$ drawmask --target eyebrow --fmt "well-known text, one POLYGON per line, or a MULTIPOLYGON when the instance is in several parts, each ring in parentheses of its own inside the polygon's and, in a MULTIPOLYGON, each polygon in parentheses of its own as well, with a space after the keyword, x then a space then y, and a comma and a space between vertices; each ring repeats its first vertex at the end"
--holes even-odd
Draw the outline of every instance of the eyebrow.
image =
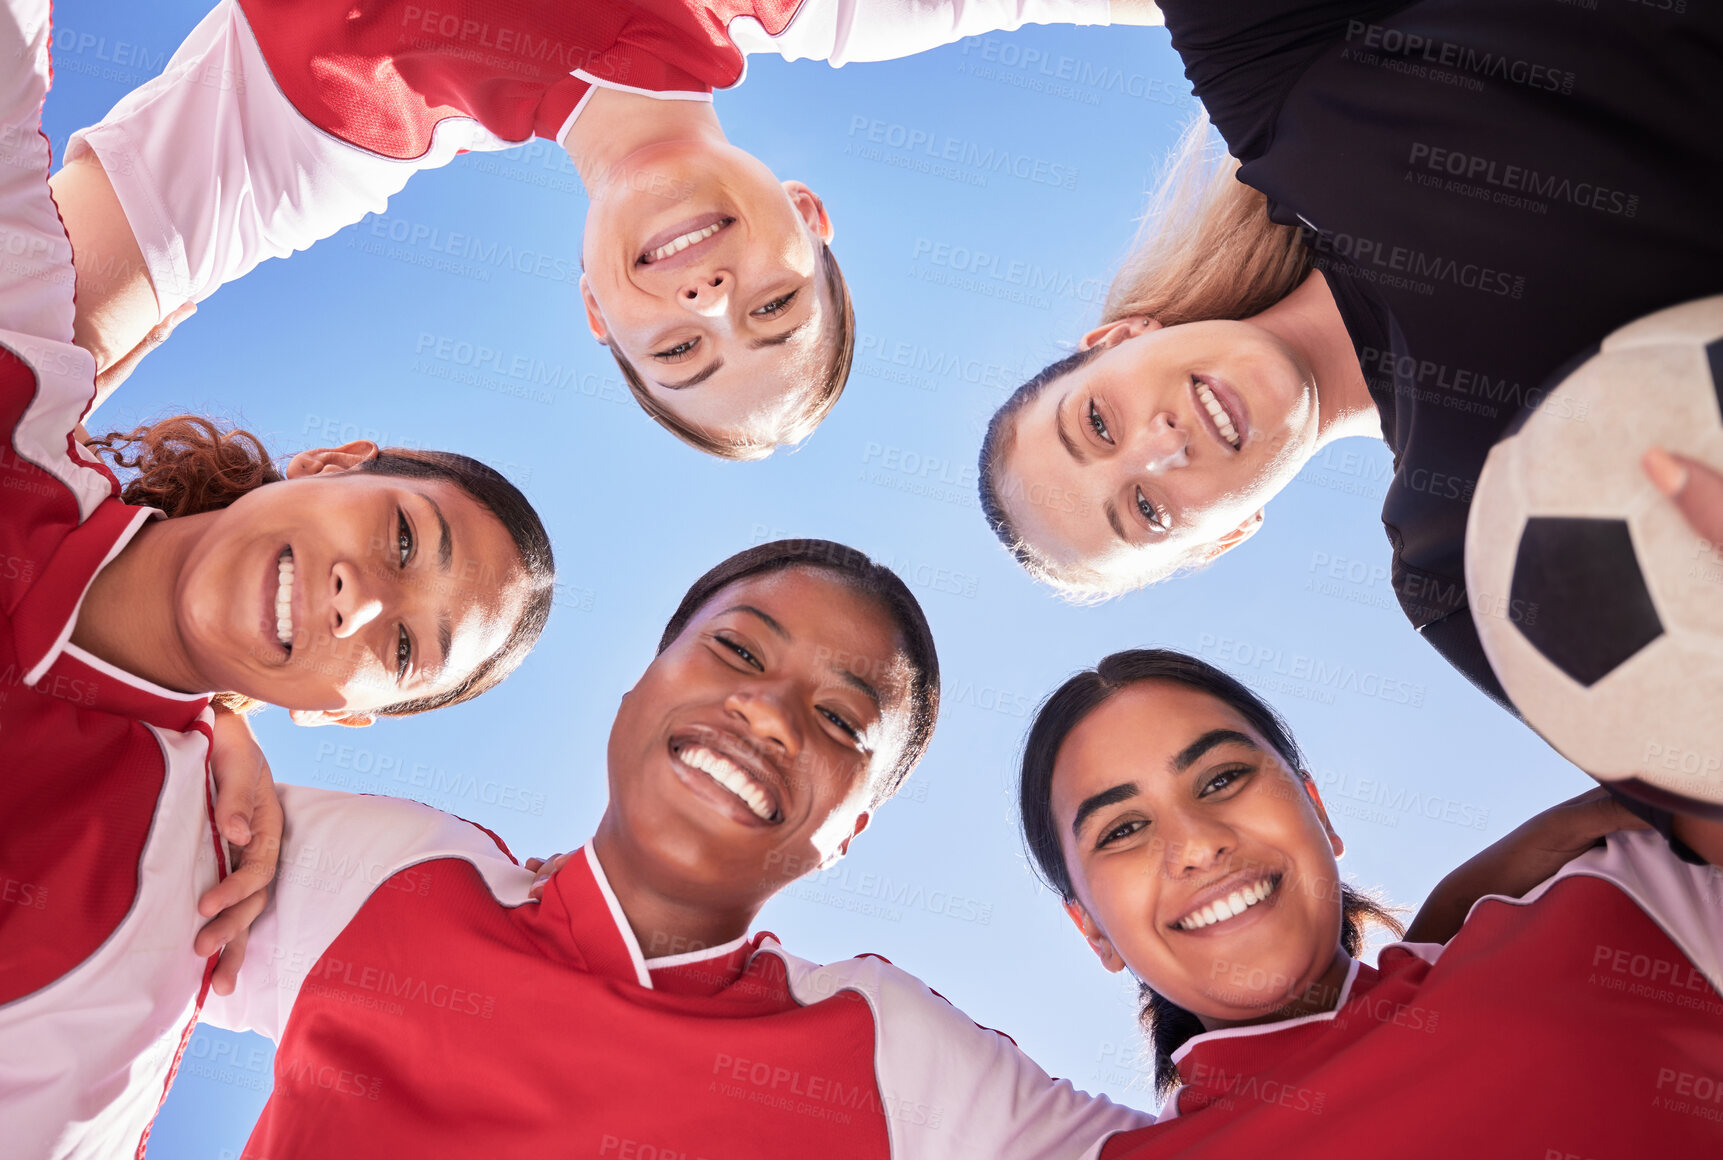
POLYGON ((1116 785, 1089 797, 1078 806, 1072 821, 1071 828, 1074 837, 1078 835, 1084 822, 1095 812, 1133 797, 1139 792, 1136 783, 1129 782, 1116 785))
POLYGON ((660 381, 657 385, 664 389, 674 391, 686 389, 699 385, 713 376, 725 364, 721 358, 717 358, 708 366, 688 379, 678 383, 667 383, 660 381))
POLYGON ((733 606, 724 610, 725 614, 740 612, 750 614, 760 620, 770 629, 785 640, 791 639, 791 634, 773 617, 756 607, 746 604, 733 606))
POLYGON ((873 704, 876 710, 882 709, 882 702, 878 691, 866 680, 852 671, 835 665, 832 670, 838 673, 845 682, 863 693, 873 704))
POLYGON ((794 326, 777 335, 752 340, 749 344, 750 348, 756 350, 785 344, 798 334, 809 327, 813 320, 811 316, 794 326))
POLYGON ((450 525, 437 502, 427 494, 425 498, 435 515, 439 525, 440 539, 437 551, 439 569, 445 573, 450 570, 452 559, 452 533, 450 525))
POLYGON ((1215 729, 1204 733, 1188 745, 1173 758, 1171 765, 1174 770, 1182 773, 1213 748, 1227 743, 1241 743, 1255 750, 1261 748, 1247 735, 1235 729, 1215 729))
MULTIPOLYGON (((428 493, 425 498, 437 519, 440 536, 437 552, 439 570, 445 574, 450 571, 452 564, 452 530, 439 504, 428 493)), ((440 652, 438 668, 445 667, 452 648, 452 621, 446 606, 439 611, 437 626, 437 636, 440 652)))
POLYGON ((1103 503, 1103 508, 1107 521, 1119 539, 1129 545, 1133 543, 1126 531, 1120 516, 1116 502, 1110 498, 1103 503))
POLYGON ((1079 445, 1066 428, 1064 413, 1065 399, 1061 399, 1055 410, 1055 426, 1058 437, 1068 453, 1077 463, 1085 465, 1091 460, 1087 450, 1079 445))

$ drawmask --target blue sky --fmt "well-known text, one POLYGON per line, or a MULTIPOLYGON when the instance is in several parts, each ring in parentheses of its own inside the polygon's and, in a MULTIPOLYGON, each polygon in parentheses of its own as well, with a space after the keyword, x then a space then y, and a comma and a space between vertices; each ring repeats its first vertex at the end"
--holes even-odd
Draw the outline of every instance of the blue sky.
MULTIPOLYGON (((545 640, 512 681, 472 705, 362 731, 297 729, 277 710, 257 722, 280 781, 417 797, 495 829, 520 856, 572 849, 588 837, 604 804, 603 754, 610 718, 688 582, 723 556, 762 539, 812 534, 853 543, 900 570, 924 604, 942 653, 945 710, 927 760, 841 864, 771 902, 760 920, 798 954, 820 960, 873 951, 918 974, 980 1022, 1004 1030, 1053 1074, 1149 1107, 1128 986, 1103 972, 1025 865, 1012 810, 1014 761, 1034 705, 1064 677, 1118 648, 1155 644, 1190 650, 1239 674, 1289 716, 1349 849, 1342 866, 1353 881, 1413 907, 1446 871, 1535 811, 1591 784, 1418 641, 1393 602, 1378 511, 1391 466, 1382 444, 1354 439, 1329 447, 1273 505, 1256 540, 1205 571, 1097 608, 1068 607, 1021 575, 983 526, 975 502, 975 454, 987 417, 1019 381, 1066 350, 1091 325, 1158 163, 1195 108, 1163 29, 1030 28, 894 62, 844 67, 752 57, 745 85, 716 99, 730 139, 825 197, 860 321, 856 373, 833 415, 801 451, 758 464, 720 464, 674 442, 634 406, 607 355, 587 337, 573 280, 586 201, 561 150, 543 141, 507 154, 471 155, 417 178, 386 211, 286 261, 271 261, 209 300, 95 418, 101 430, 184 410, 239 420, 279 454, 359 438, 464 451, 494 463, 527 491, 551 527, 564 580, 545 640), (476 260, 447 253, 452 232, 480 239, 476 260)), ((56 146, 161 67, 205 9, 198 1, 60 0, 47 128, 56 146)), ((200 1028, 149 1145, 155 1158, 236 1157, 268 1092, 269 1043, 200 1028)))

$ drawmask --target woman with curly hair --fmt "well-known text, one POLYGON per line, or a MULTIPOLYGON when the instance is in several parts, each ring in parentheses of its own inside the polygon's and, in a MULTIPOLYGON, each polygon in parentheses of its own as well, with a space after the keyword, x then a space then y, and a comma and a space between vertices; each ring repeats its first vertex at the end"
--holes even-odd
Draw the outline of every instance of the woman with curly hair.
POLYGON ((301 452, 278 469, 254 438, 188 415, 84 445, 75 436, 95 394, 93 357, 73 343, 74 281, 69 244, 48 189, 48 141, 35 128, 49 79, 49 5, 16 0, 0 22, 0 56, 20 62, 0 76, 0 115, 20 129, 16 152, 0 170, 0 215, 10 231, 0 289, 0 812, 0 1068, 9 1155, 136 1154, 205 994, 231 988, 245 929, 261 908, 279 816, 236 817, 213 806, 207 757, 214 733, 244 724, 215 715, 211 701, 276 703, 305 723, 359 724, 459 703, 492 688, 518 666, 546 623, 554 570, 548 536, 526 498, 496 472, 461 455, 379 448, 367 442, 301 452), (251 871, 223 885, 231 854, 224 844, 245 848, 251 871), (199 894, 204 917, 231 908, 200 934, 199 894))

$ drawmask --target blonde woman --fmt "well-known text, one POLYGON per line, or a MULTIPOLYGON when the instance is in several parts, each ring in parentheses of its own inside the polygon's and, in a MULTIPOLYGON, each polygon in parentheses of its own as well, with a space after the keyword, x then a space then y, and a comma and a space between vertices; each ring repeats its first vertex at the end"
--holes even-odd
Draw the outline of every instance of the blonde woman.
MULTIPOLYGON (((1324 444, 1348 435, 1382 436, 1396 456, 1382 517, 1393 547, 1395 592, 1418 631, 1486 692, 1505 701, 1478 644, 1467 603, 1462 548, 1472 489, 1489 448, 1567 364, 1616 327, 1663 306, 1723 291, 1723 232, 1713 191, 1723 182, 1722 10, 1693 4, 1685 14, 1548 5, 1527 0, 1424 0, 1413 5, 1279 1, 1206 6, 1179 0, 1161 5, 1174 45, 1230 156, 1208 147, 1205 125, 1189 133, 1157 195, 1137 248, 1115 279, 1101 320, 1073 354, 1033 377, 993 417, 981 455, 981 503, 993 529, 1030 572, 1080 600, 1113 596, 1201 564, 1244 541, 1261 525, 1264 506, 1324 444)), ((1707 540, 1723 539, 1723 476, 1653 448, 1645 469, 1707 540)))

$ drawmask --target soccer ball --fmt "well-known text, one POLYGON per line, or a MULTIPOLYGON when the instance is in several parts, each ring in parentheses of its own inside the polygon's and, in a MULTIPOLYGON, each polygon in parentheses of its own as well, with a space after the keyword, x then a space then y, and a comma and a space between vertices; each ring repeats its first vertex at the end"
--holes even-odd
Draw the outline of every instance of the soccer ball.
POLYGON ((1704 542, 1641 472, 1640 456, 1654 444, 1723 469, 1723 298, 1711 296, 1648 315, 1614 332, 1556 382, 1550 393, 1491 451, 1475 490, 1466 535, 1466 579, 1474 620, 1490 665, 1526 721, 1568 759, 1603 782, 1633 780, 1639 795, 1667 805, 1723 805, 1723 546, 1704 542))

